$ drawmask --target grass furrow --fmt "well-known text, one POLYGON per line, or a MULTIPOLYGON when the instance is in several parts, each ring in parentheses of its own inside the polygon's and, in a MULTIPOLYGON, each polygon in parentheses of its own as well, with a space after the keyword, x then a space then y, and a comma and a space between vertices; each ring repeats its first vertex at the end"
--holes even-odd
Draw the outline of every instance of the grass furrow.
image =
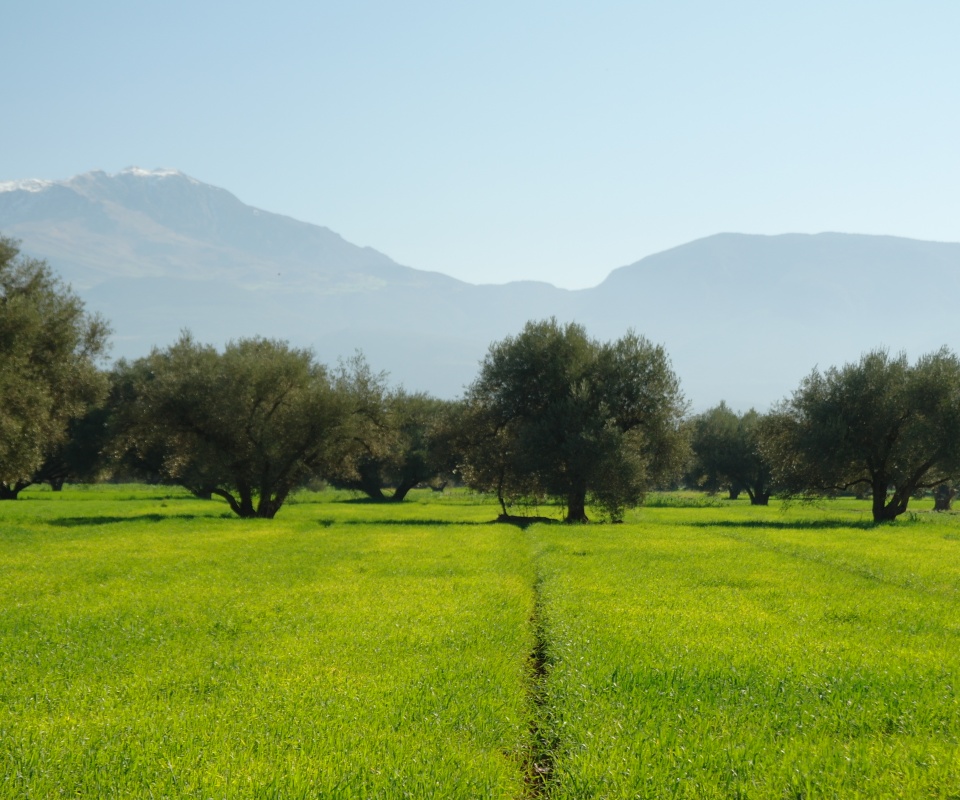
POLYGON ((555 657, 549 679, 558 742, 552 798, 954 797, 960 789, 960 698, 956 689, 960 666, 960 604, 951 583, 960 570, 958 550, 939 525, 896 526, 897 543, 891 544, 892 528, 819 530, 726 526, 695 526, 677 516, 664 525, 653 515, 649 523, 585 530, 539 529, 545 600, 551 609, 549 635, 555 657), (899 556, 916 546, 938 557, 904 564, 899 556), (863 564, 893 579, 880 581, 850 565, 863 564))
POLYGON ((892 526, 872 527, 864 502, 780 509, 675 495, 661 497, 620 525, 514 527, 489 524, 497 509, 470 495, 414 494, 411 503, 375 505, 333 492, 298 494, 274 521, 240 521, 221 504, 154 487, 25 491, 23 500, 0 507, 0 797, 444 798, 959 798, 960 775, 960 520, 921 512, 892 526))

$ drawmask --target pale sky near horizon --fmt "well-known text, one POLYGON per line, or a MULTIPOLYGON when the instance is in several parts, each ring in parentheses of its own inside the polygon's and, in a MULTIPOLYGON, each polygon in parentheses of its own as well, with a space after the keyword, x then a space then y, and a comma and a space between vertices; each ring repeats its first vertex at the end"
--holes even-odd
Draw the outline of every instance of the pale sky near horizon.
POLYGON ((231 192, 250 205, 329 227, 355 244, 374 247, 402 263, 482 284, 530 278, 573 289, 596 285, 617 266, 712 233, 852 232, 960 242, 960 2, 931 2, 566 2, 261 2, 9 0, 3 11, 4 124, 0 128, 0 181, 28 178, 64 179, 94 169, 171 167, 231 192))

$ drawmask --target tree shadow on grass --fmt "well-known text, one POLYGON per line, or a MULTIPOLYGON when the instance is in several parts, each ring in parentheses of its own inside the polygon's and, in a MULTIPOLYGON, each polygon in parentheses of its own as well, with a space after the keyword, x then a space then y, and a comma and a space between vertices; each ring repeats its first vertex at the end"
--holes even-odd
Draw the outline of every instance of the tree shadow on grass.
POLYGON ((675 524, 691 527, 714 528, 760 528, 784 530, 798 529, 803 530, 826 530, 850 528, 863 529, 873 529, 880 524, 869 520, 844 521, 840 520, 811 520, 777 521, 749 520, 739 521, 713 520, 715 521, 702 521, 680 522, 675 524))
POLYGON ((324 527, 330 527, 334 525, 374 525, 387 527, 392 526, 466 526, 488 524, 483 522, 469 521, 426 519, 355 519, 343 520, 321 519, 317 522, 324 527))
POLYGON ((365 496, 334 500, 336 504, 358 505, 389 506, 393 505, 402 506, 404 501, 393 500, 390 496, 386 496, 382 499, 377 499, 365 496))
POLYGON ((488 524, 508 524, 513 525, 521 529, 525 529, 535 524, 541 524, 554 525, 563 524, 561 520, 555 518, 539 516, 523 516, 505 515, 501 514, 499 517, 488 524))
MULTIPOLYGON (((187 514, 174 514, 168 515, 154 514, 139 515, 122 517, 118 516, 95 516, 73 517, 63 517, 50 520, 48 524, 58 527, 72 527, 99 526, 117 523, 134 522, 159 522, 172 519, 199 519, 199 515, 187 514)), ((209 519, 212 517, 203 517, 209 519)))
POLYGON ((529 517, 519 516, 506 516, 502 515, 493 520, 483 521, 460 520, 416 519, 363 519, 335 520, 328 518, 318 520, 318 524, 324 527, 330 527, 334 525, 374 525, 387 527, 398 526, 421 526, 425 527, 448 526, 483 526, 495 524, 509 524, 524 529, 534 524, 546 524, 555 525, 562 524, 562 521, 554 518, 534 516, 529 517))

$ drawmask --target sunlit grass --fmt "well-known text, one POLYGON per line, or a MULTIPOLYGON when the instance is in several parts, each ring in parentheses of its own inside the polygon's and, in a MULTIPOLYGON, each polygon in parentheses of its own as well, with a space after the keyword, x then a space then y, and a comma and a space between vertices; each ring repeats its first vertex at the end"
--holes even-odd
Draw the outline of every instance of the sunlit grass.
POLYGON ((818 510, 807 507, 729 510, 640 511, 632 525, 538 532, 551 660, 548 724, 557 744, 551 797, 571 798, 957 797, 960 790, 960 693, 960 543, 949 535, 959 529, 952 517, 888 526, 845 526, 851 503, 818 510))
POLYGON ((300 492, 274 520, 239 521, 221 501, 202 501, 172 487, 104 487, 25 491, 22 500, 0 505, 0 797, 445 797, 527 797, 528 757, 537 728, 554 751, 544 795, 556 798, 960 798, 960 517, 930 513, 927 502, 893 525, 872 526, 867 503, 850 499, 784 508, 689 494, 659 495, 620 525, 496 525, 497 504, 466 493, 417 491, 403 504, 374 504, 343 492, 300 492), (536 602, 549 663, 537 708, 530 690, 536 602))
POLYGON ((381 514, 379 507, 332 503, 293 506, 278 520, 246 522, 220 516, 223 506, 161 491, 130 489, 102 495, 67 492, 3 506, 7 521, 0 543, 0 748, 3 797, 174 797, 515 797, 520 793, 529 714, 525 690, 533 568, 515 528, 446 522, 439 503, 432 505, 434 519, 420 525, 415 504, 393 508, 395 523, 363 521, 381 514))

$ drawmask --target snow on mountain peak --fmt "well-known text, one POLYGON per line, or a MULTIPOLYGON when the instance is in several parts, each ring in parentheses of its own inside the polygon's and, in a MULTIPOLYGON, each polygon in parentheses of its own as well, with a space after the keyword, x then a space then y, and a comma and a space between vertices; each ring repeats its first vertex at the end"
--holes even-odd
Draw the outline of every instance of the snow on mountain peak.
POLYGON ((79 182, 92 179, 105 178, 115 178, 123 176, 131 176, 137 178, 161 178, 176 177, 181 178, 195 185, 201 185, 199 181, 175 169, 168 168, 146 169, 136 166, 130 166, 117 173, 109 174, 99 171, 88 172, 65 181, 56 181, 36 178, 7 181, 0 181, 0 193, 7 192, 24 191, 32 193, 39 193, 54 185, 74 186, 79 182))
POLYGON ((56 182, 42 179, 24 179, 4 182, 0 182, 0 192, 4 192, 25 191, 35 193, 42 191, 56 182))
POLYGON ((169 168, 159 168, 151 170, 146 169, 136 166, 131 166, 122 170, 118 175, 132 175, 138 177, 181 177, 186 178, 192 182, 197 183, 194 179, 188 177, 178 170, 169 168))

